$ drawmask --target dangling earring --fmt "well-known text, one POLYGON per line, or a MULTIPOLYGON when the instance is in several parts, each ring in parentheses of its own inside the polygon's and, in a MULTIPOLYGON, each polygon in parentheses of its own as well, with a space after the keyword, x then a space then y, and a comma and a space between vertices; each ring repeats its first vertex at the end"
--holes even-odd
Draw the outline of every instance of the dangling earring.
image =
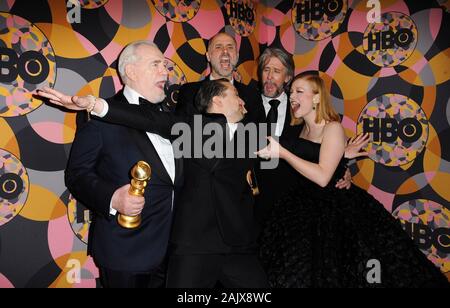
POLYGON ((316 107, 320 102, 320 98, 318 94, 316 94, 313 98, 313 105, 312 109, 314 110, 318 109, 316 107))

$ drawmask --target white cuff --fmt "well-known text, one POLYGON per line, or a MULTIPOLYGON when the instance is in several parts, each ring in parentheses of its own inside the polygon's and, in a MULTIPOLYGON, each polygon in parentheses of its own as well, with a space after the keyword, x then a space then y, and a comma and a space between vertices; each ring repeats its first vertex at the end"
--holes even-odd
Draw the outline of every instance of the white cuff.
POLYGON ((103 109, 101 113, 99 114, 98 114, 94 112, 95 111, 91 112, 91 114, 100 118, 101 118, 105 117, 109 110, 109 106, 107 102, 103 99, 101 98, 97 98, 102 101, 103 105, 103 109))
POLYGON ((109 210, 110 215, 115 216, 117 214, 117 210, 115 210, 112 206, 112 201, 111 199, 110 206, 110 212, 109 210))

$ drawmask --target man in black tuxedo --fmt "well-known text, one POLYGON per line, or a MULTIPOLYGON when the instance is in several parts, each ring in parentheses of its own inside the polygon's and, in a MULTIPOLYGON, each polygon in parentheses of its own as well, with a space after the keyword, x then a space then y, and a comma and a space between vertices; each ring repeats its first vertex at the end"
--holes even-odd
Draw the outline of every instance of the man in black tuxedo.
POLYGON ((242 127, 238 122, 244 121, 243 116, 245 112, 244 102, 239 98, 236 88, 226 79, 206 81, 201 85, 195 103, 200 115, 190 116, 179 116, 169 113, 159 113, 149 106, 139 106, 122 104, 113 99, 106 101, 97 98, 90 103, 88 98, 79 98, 67 96, 51 89, 45 90, 50 101, 71 108, 92 110, 103 117, 104 121, 132 127, 154 133, 171 140, 176 144, 181 136, 191 136, 183 142, 184 172, 184 186, 177 201, 172 233, 170 241, 171 245, 167 279, 167 287, 192 287, 196 288, 213 287, 219 282, 226 287, 268 287, 267 277, 256 255, 259 230, 254 214, 254 200, 248 175, 257 161, 252 149, 246 149, 242 158, 238 158, 237 153, 251 143, 246 139, 242 140, 238 137, 242 127), (211 138, 220 140, 214 144, 218 150, 222 141, 223 150, 234 143, 232 155, 217 152, 209 153, 205 150, 214 148, 206 146, 211 138), (200 144, 200 155, 197 151, 195 144, 200 144))
MULTIPOLYGON (((291 140, 298 138, 303 127, 300 121, 294 118, 291 109, 289 96, 290 90, 290 83, 294 76, 295 67, 292 57, 281 49, 270 47, 265 49, 258 59, 258 75, 261 91, 262 102, 265 113, 265 120, 268 125, 272 125, 272 131, 268 133, 279 139, 281 143, 288 147, 291 140)), ((260 192, 257 198, 255 212, 258 222, 263 226, 274 204, 295 184, 295 179, 299 173, 291 167, 286 161, 281 160, 276 168, 267 169, 261 168, 256 168, 256 175, 260 192)), ((358 138, 358 142, 350 142, 347 147, 345 152, 346 158, 350 158, 366 154, 357 152, 364 146, 364 142, 358 138)), ((345 175, 335 186, 340 189, 349 188, 351 184, 351 175, 348 169, 345 175)))
MULTIPOLYGON (((93 258, 100 271, 100 279, 103 287, 160 287, 165 285, 165 261, 173 215, 173 206, 183 181, 181 160, 174 159, 174 154, 170 141, 157 135, 121 126, 110 124, 93 119, 81 127, 75 137, 66 171, 66 183, 73 196, 93 211, 94 216, 89 232, 88 252, 93 258), (151 167, 152 173, 144 197, 130 196, 128 192, 130 180, 130 170, 140 160, 146 161, 151 167), (117 213, 131 216, 142 215, 142 223, 137 229, 125 229, 118 224, 116 217, 117 213)), ((119 59, 119 72, 125 85, 124 89, 109 100, 124 105, 144 103, 158 114, 162 114, 159 103, 165 98, 164 86, 168 77, 165 58, 154 43, 146 41, 140 41, 131 44, 124 49, 119 59)))
MULTIPOLYGON (((258 74, 261 90, 261 104, 264 109, 265 120, 268 125, 272 125, 272 130, 271 135, 280 139, 281 142, 299 137, 302 126, 294 123, 289 100, 289 86, 294 74, 294 62, 291 56, 281 49, 268 47, 260 56, 258 62, 258 74)), ((259 223, 263 225, 275 202, 294 184, 294 180, 297 176, 297 172, 292 168, 282 159, 277 168, 269 169, 258 168, 256 172, 260 193, 257 198, 257 204, 255 210, 256 217, 259 223)))
POLYGON ((260 96, 255 88, 239 82, 233 78, 233 74, 236 70, 236 66, 238 62, 238 54, 237 43, 234 37, 226 33, 221 32, 213 36, 209 41, 206 57, 209 64, 211 73, 202 81, 186 83, 179 90, 175 113, 179 115, 191 115, 200 113, 194 103, 196 94, 204 81, 222 78, 228 79, 234 86, 237 90, 241 99, 245 102, 246 108, 248 112, 246 115, 247 120, 255 123, 264 122, 265 116, 260 96))
MULTIPOLYGON (((247 180, 247 173, 253 169, 256 159, 246 158, 236 158, 236 153, 230 157, 222 158, 218 156, 208 157, 204 151, 201 156, 196 156, 192 147, 191 152, 184 154, 185 183, 178 201, 171 238, 171 253, 169 261, 167 287, 213 287, 219 282, 226 287, 268 287, 267 280, 264 272, 256 256, 257 240, 259 229, 254 217, 254 201, 250 186, 247 180)), ((221 129, 212 136, 221 136, 224 143, 236 142, 236 123, 243 119, 244 104, 233 85, 224 79, 203 82, 197 94, 196 107, 202 115, 180 117, 170 114, 159 117, 151 108, 137 107, 132 109, 110 102, 109 110, 103 120, 125 125, 129 125, 157 133, 166 138, 175 139, 179 135, 173 135, 172 128, 176 123, 188 123, 191 133, 191 139, 186 141, 192 146, 200 140, 203 150, 211 135, 196 135, 195 127, 201 120, 202 130, 212 124, 221 129)), ((247 140, 239 144, 248 145, 247 140)), ((239 146, 235 146, 234 150, 240 150, 239 146)))
MULTIPOLYGON (((203 83, 208 80, 223 78, 230 80, 238 91, 240 97, 244 100, 247 111, 246 118, 247 122, 272 124, 275 128, 275 136, 286 139, 299 137, 301 126, 293 125, 288 96, 285 91, 294 75, 294 63, 291 57, 280 49, 267 48, 260 58, 258 68, 258 75, 261 85, 261 92, 251 86, 247 86, 233 79, 233 75, 238 59, 237 41, 230 35, 226 33, 218 33, 210 39, 206 56, 212 73, 203 81, 188 83, 180 87, 176 109, 176 115, 191 115, 200 113, 195 106, 195 96, 203 83), (278 104, 275 108, 271 108, 269 101, 278 100, 278 104)), ((257 205, 255 209, 256 218, 262 225, 273 204, 290 186, 287 179, 294 179, 297 173, 284 161, 280 161, 277 169, 263 170, 257 168, 256 173, 257 183, 259 187, 260 194, 257 198, 257 205)))

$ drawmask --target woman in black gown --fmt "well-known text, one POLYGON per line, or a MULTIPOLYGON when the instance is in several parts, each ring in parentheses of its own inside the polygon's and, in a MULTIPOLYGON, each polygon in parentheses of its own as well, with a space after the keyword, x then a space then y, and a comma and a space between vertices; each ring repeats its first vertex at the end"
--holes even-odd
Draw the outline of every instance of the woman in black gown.
POLYGON ((303 118, 304 126, 299 139, 280 144, 270 138, 270 145, 257 153, 264 158, 284 158, 298 173, 297 184, 292 190, 277 202, 262 234, 260 256, 266 268, 270 283, 274 287, 448 287, 448 280, 425 256, 402 229, 399 222, 391 216, 378 201, 365 191, 353 185, 350 190, 340 190, 335 188, 333 183, 342 177, 345 170, 345 162, 343 158, 346 138, 338 115, 332 106, 322 79, 314 74, 305 74, 295 77, 292 83, 290 99, 295 118, 303 118), (378 274, 371 270, 376 268, 373 264, 378 265, 381 270, 378 274))

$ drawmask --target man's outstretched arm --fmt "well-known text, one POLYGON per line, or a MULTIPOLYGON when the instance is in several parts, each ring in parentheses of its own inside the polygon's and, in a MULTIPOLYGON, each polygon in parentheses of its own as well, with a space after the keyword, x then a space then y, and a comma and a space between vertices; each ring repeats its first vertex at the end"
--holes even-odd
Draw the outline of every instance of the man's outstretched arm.
POLYGON ((118 102, 113 99, 107 101, 90 95, 82 97, 74 96, 70 96, 50 88, 46 87, 38 91, 38 95, 48 99, 50 103, 75 111, 86 110, 96 116, 99 116, 99 119, 106 122, 117 124, 157 134, 167 139, 172 138, 171 133, 172 127, 175 123, 189 121, 183 116, 177 116, 171 113, 165 112, 159 112, 150 106, 125 104, 118 102))

